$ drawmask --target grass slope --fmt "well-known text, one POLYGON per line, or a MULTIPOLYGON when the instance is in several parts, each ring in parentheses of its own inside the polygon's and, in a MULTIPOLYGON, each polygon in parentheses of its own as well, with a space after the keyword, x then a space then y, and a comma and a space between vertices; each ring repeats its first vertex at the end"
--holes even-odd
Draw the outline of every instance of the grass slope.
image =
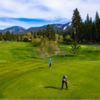
MULTIPOLYGON (((14 98, 21 99, 35 99, 33 98, 42 99, 70 99, 80 99, 84 98, 89 99, 99 99, 100 97, 100 50, 100 46, 85 46, 83 45, 80 51, 80 55, 78 56, 57 56, 53 57, 53 65, 51 69, 48 68, 48 59, 43 59, 37 58, 38 54, 36 51, 37 48, 33 47, 30 43, 16 42, 0 42, 0 99, 5 99, 3 98, 12 99, 16 99, 14 98), (61 85, 61 79, 63 74, 67 74, 69 79, 69 88, 68 90, 64 89, 62 90, 60 89, 61 85)), ((70 47, 68 46, 61 46, 61 48, 65 51, 69 51, 70 47)))

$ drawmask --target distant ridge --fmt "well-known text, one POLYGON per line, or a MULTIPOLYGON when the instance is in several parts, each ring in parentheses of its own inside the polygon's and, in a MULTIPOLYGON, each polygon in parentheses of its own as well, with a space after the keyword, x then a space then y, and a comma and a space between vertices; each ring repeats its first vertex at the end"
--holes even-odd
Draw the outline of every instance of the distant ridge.
POLYGON ((3 30, 1 30, 1 32, 5 32, 9 31, 9 32, 18 34, 19 33, 23 33, 26 29, 20 26, 11 26, 13 27, 9 27, 3 30))
MULTIPOLYGON (((18 26, 14 26, 6 28, 7 29, 0 30, 0 32, 4 33, 8 31, 16 34, 19 34, 27 32, 37 32, 41 30, 46 29, 47 25, 43 25, 45 26, 37 27, 31 27, 27 29, 23 28, 25 27, 18 26)), ((54 27, 55 31, 63 31, 67 29, 67 27, 71 24, 69 23, 65 24, 49 24, 52 25, 54 27)))

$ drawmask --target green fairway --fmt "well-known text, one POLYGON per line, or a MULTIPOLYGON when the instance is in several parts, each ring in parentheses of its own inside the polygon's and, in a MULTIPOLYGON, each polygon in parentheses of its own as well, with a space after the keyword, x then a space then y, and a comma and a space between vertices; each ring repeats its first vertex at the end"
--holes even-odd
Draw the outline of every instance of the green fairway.
MULTIPOLYGON (((38 57, 37 47, 33 47, 31 43, 17 42, 0 42, 0 99, 37 99, 67 99, 100 99, 100 46, 96 45, 82 45, 78 56, 67 55, 65 56, 58 55, 53 57, 53 65, 51 69, 48 68, 48 60, 49 58, 42 59, 38 57), (68 75, 68 80, 69 80, 68 84, 69 88, 61 90, 61 83, 62 75, 64 75, 64 74, 68 75)), ((65 52, 69 52, 71 46, 61 45, 61 49, 65 52)))

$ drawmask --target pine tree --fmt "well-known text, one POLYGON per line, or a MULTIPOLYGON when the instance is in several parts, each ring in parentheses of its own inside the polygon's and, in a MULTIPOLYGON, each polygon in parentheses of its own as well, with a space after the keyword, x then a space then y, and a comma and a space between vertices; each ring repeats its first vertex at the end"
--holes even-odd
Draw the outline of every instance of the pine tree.
POLYGON ((55 32, 53 26, 49 25, 48 24, 46 31, 46 35, 49 40, 55 40, 56 36, 55 38, 55 32))
POLYGON ((86 42, 93 42, 94 40, 94 36, 93 27, 94 29, 93 24, 94 26, 92 19, 93 18, 90 18, 88 14, 87 15, 84 25, 85 25, 84 28, 85 32, 84 30, 85 37, 84 37, 86 42))
POLYGON ((82 30, 82 20, 79 12, 77 8, 74 10, 74 11, 72 19, 72 25, 74 32, 73 31, 75 38, 74 36, 75 41, 78 41, 76 42, 80 41, 80 39, 82 32, 81 34, 82 30))
POLYGON ((96 41, 99 42, 100 42, 100 18, 98 12, 96 12, 95 21, 95 25, 96 37, 96 41))
POLYGON ((2 37, 3 39, 2 34, 2 33, 0 31, 0 41, 2 41, 2 37))
POLYGON ((6 41, 10 41, 11 39, 11 34, 8 30, 5 34, 5 39, 6 41))
POLYGON ((77 8, 74 10, 74 11, 72 19, 72 25, 74 37, 74 40, 71 47, 73 47, 71 49, 72 53, 76 55, 76 53, 77 55, 80 47, 80 45, 78 45, 78 42, 82 40, 80 40, 81 36, 82 32, 81 34, 82 30, 82 20, 79 12, 77 8))

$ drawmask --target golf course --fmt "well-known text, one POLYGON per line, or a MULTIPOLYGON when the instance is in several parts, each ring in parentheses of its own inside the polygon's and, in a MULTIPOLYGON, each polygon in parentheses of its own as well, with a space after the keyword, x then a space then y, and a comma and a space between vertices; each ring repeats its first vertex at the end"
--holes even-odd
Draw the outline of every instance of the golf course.
MULTIPOLYGON (((48 62, 49 58, 40 58, 37 51, 37 47, 32 47, 34 46, 30 43, 20 42, 0 42, 0 100, 3 99, 48 99, 46 100, 53 99, 99 99, 100 97, 100 46, 98 45, 81 45, 81 49, 80 50, 79 55, 75 56, 69 55, 61 56, 63 55, 57 55, 52 57, 53 63, 51 69, 48 68, 48 62), (68 89, 61 89, 61 80, 63 75, 65 75, 65 73, 68 77, 68 89)), ((70 47, 70 46, 65 45, 61 45, 60 48, 65 52, 69 51, 70 47)))

